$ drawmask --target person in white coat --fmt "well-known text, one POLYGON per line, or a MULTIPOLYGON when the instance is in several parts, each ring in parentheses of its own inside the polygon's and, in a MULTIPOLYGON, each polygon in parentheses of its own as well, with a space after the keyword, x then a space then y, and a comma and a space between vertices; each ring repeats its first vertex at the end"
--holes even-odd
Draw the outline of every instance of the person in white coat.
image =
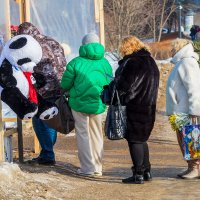
MULTIPOLYGON (((166 95, 166 113, 168 116, 172 116, 178 113, 184 114, 187 114, 189 118, 193 119, 196 117, 200 116, 200 69, 198 63, 199 58, 198 54, 194 52, 193 45, 189 40, 181 39, 177 39, 172 43, 173 47, 172 51, 174 55, 171 61, 174 65, 174 67, 169 77, 167 82, 166 95)), ((188 166, 187 170, 179 174, 178 173, 178 177, 186 179, 200 178, 199 164, 200 164, 199 160, 191 160, 186 162, 188 162, 188 166)), ((181 134, 179 130, 176 131, 179 145, 183 154, 182 142, 182 138, 181 134)))

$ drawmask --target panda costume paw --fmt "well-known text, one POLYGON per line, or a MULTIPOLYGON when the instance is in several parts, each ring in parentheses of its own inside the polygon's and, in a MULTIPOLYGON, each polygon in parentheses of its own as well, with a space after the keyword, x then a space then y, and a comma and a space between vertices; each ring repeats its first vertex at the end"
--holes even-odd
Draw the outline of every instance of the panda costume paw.
POLYGON ((8 88, 4 88, 1 93, 1 100, 7 104, 18 116, 21 119, 29 119, 33 117, 37 112, 38 111, 38 107, 36 104, 32 103, 23 95, 22 94, 20 90, 16 87, 10 87, 8 88))
POLYGON ((38 111, 36 115, 39 118, 43 120, 48 120, 52 118, 56 115, 58 114, 58 108, 55 103, 53 103, 42 98, 42 96, 38 94, 38 103, 39 101, 38 106, 38 111))
POLYGON ((40 115, 40 113, 39 111, 37 115, 40 119, 44 120, 48 120, 52 118, 58 114, 58 108, 54 106, 46 110, 44 110, 40 115))

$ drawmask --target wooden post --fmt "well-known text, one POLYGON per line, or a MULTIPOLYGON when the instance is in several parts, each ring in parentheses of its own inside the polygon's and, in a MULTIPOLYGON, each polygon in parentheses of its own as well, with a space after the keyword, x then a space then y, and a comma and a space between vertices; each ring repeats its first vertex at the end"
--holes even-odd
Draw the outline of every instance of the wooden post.
POLYGON ((5 160, 4 145, 4 122, 2 120, 2 104, 0 101, 0 112, 1 110, 0 115, 0 162, 3 162, 5 160))
POLYGON ((15 1, 19 4, 20 16, 20 23, 26 22, 30 22, 30 1, 28 0, 19 0, 15 1))
POLYGON ((38 140, 36 134, 34 136, 34 153, 39 154, 41 150, 41 148, 38 140))
POLYGON ((99 1, 100 7, 99 5, 100 11, 100 38, 101 42, 105 47, 105 37, 104 22, 104 13, 103 4, 103 0, 99 0, 100 2, 99 1))
POLYGON ((94 0, 94 4, 95 16, 95 22, 98 23, 99 23, 100 33, 99 31, 100 37, 101 44, 105 46, 105 37, 104 22, 104 13, 103 4, 103 0, 94 0))
MULTIPOLYGON (((41 148, 37 137, 35 133, 34 136, 34 153, 39 154, 41 150, 41 148)), ((34 131, 34 130, 33 129, 33 131, 34 131)))
POLYGON ((18 117, 17 120, 17 126, 18 140, 18 147, 19 161, 21 163, 23 163, 24 160, 23 155, 23 137, 22 126, 22 122, 18 117))
POLYGON ((11 38, 10 23, 10 4, 8 0, 3 1, 5 2, 5 17, 6 21, 5 22, 6 34, 5 37, 6 35, 5 40, 7 41, 11 38))
POLYGON ((99 0, 94 0, 94 8, 95 18, 95 22, 98 23, 100 22, 100 13, 99 4, 99 0))
POLYGON ((25 22, 30 22, 30 0, 24 0, 24 18, 25 22))
POLYGON ((16 0, 16 3, 20 4, 19 5, 20 21, 20 23, 24 22, 24 17, 23 4, 23 0, 16 0))

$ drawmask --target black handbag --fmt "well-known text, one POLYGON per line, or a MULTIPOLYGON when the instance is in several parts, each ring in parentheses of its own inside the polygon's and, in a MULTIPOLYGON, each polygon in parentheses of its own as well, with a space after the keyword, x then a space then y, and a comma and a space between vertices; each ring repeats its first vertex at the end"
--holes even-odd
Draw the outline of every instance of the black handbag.
POLYGON ((111 140, 116 140, 123 139, 125 136, 127 127, 126 120, 126 106, 122 106, 120 102, 119 95, 117 90, 115 86, 114 86, 112 95, 111 104, 108 109, 108 110, 105 123, 105 127, 104 129, 106 137, 111 140), (114 105, 112 105, 115 94, 116 94, 117 98, 117 103, 114 105))
POLYGON ((54 117, 51 119, 47 120, 43 120, 44 123, 48 124, 48 126, 63 134, 68 134, 75 128, 75 124, 74 119, 72 114, 71 109, 68 104, 68 100, 64 93, 56 100, 55 104, 57 105, 58 109, 58 114, 54 117))

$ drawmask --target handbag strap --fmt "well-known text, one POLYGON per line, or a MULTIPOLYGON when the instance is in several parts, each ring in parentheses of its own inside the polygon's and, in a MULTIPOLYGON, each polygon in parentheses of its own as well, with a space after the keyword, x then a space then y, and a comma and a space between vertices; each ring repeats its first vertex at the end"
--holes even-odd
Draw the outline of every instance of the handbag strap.
POLYGON ((112 105, 115 94, 116 90, 116 86, 114 82, 114 84, 111 98, 111 105, 112 105))
POLYGON ((119 110, 119 114, 123 124, 124 124, 125 127, 127 127, 126 120, 125 120, 122 112, 120 111, 122 111, 122 107, 119 96, 118 92, 116 88, 115 84, 114 84, 112 96, 111 101, 111 105, 112 105, 115 93, 116 93, 117 99, 117 105, 120 109, 119 110))
POLYGON ((118 91, 117 91, 115 83, 114 84, 112 94, 111 101, 111 105, 112 105, 115 94, 116 92, 117 100, 118 105, 122 105, 121 104, 118 91))

